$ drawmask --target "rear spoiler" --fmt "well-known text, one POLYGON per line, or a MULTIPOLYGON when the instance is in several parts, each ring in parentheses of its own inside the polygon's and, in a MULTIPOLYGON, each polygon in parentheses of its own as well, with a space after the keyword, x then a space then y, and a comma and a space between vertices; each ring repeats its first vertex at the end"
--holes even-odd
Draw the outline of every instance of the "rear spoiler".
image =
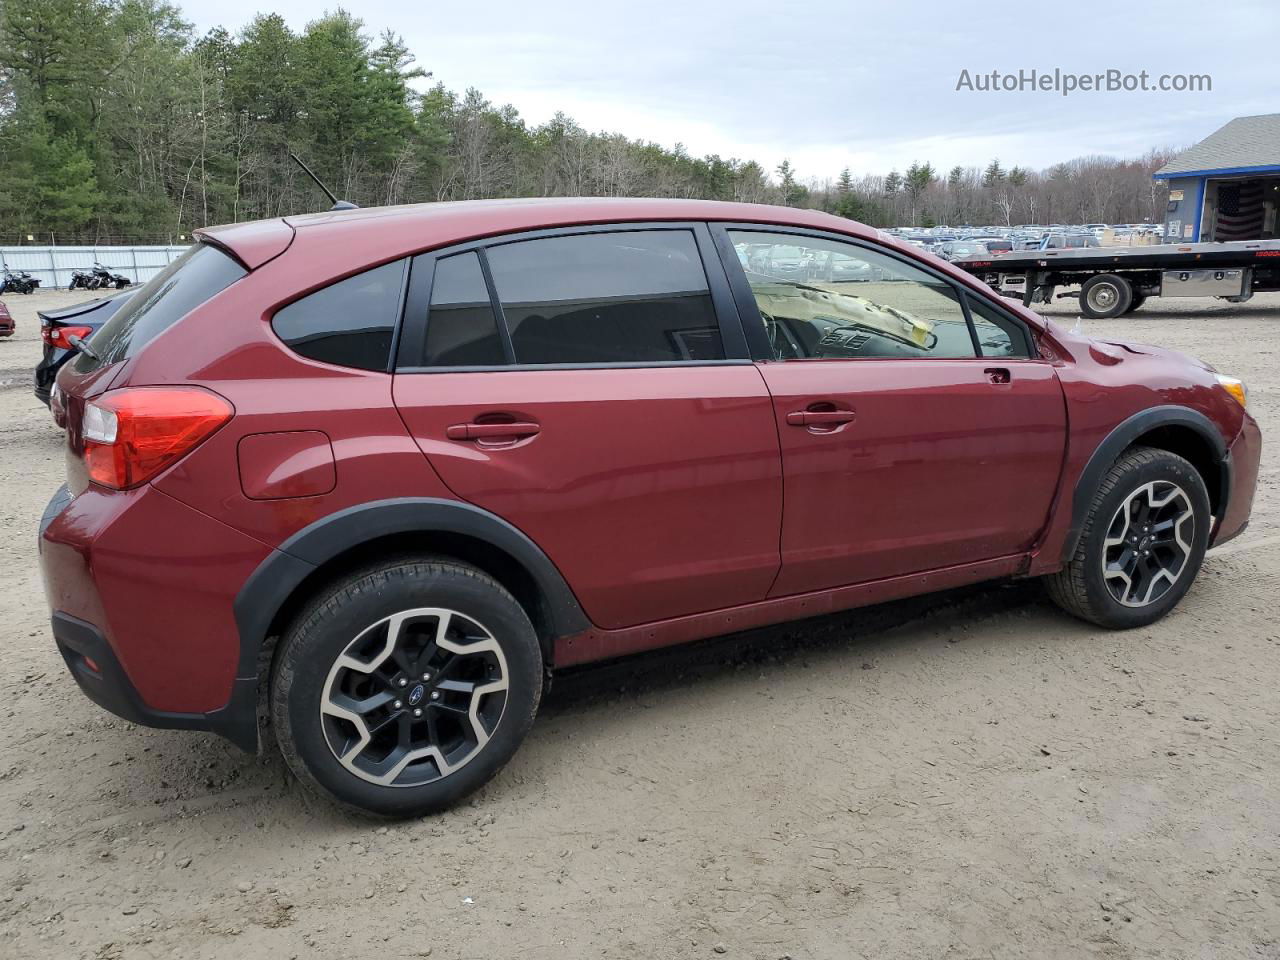
POLYGON ((254 270, 284 253, 294 239, 294 228, 281 218, 197 229, 193 234, 195 240, 216 246, 231 256, 249 271, 254 270))

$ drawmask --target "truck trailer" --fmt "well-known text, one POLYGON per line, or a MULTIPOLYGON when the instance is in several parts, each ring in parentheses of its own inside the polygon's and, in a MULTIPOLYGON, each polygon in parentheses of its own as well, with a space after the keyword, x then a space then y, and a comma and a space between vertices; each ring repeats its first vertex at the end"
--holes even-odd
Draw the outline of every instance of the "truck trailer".
POLYGON ((1248 241, 1166 244, 1146 246, 1018 251, 996 257, 957 261, 953 264, 977 276, 1003 296, 1021 300, 1023 304, 1048 303, 1055 298, 1078 297, 1082 313, 1089 318, 1111 318, 1134 312, 1150 297, 1213 297, 1236 303, 1246 302, 1256 292, 1280 290, 1280 240, 1252 240, 1248 241), (1079 285, 1079 291, 1056 292, 1058 288, 1079 285))

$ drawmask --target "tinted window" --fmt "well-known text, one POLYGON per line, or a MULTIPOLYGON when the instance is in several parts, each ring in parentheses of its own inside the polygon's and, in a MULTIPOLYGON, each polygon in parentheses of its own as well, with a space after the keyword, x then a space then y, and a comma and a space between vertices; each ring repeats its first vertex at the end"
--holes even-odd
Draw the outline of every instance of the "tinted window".
MULTIPOLYGON (((973 343, 956 290, 948 282, 878 252, 837 241, 816 238, 804 240, 801 276, 789 264, 780 269, 760 258, 745 271, 776 360, 821 359, 975 357, 973 343)), ((732 231, 730 235, 734 243, 754 243, 770 237, 768 233, 732 231)))
POLYGON ((1029 356, 1025 335, 1019 325, 973 295, 968 295, 968 302, 976 336, 983 357, 1004 357, 1025 358, 1029 356))
POLYGON ((332 364, 371 370, 386 370, 400 301, 405 262, 396 261, 351 277, 315 292, 279 310, 271 321, 274 331, 294 351, 308 358, 332 364))
POLYGON ((82 352, 75 362, 77 371, 84 372, 132 357, 145 345, 187 313, 245 275, 247 271, 229 255, 208 244, 198 243, 193 245, 131 296, 103 326, 93 338, 91 346, 100 359, 96 360, 82 352))
POLYGON ((724 352, 695 238, 688 230, 595 233, 538 239, 491 247, 487 252, 491 273, 513 343, 517 364, 679 361, 723 359, 724 352))
POLYGON ((435 267, 427 329, 424 364, 440 366, 489 365, 506 363, 489 296, 477 253, 469 252, 440 259, 435 267))

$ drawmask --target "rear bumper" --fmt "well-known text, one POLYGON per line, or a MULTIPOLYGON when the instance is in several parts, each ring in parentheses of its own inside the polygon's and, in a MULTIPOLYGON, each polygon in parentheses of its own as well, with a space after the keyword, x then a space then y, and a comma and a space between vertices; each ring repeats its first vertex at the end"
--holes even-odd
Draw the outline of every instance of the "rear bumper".
POLYGON ((90 699, 125 719, 149 726, 212 731, 251 751, 257 750, 257 674, 239 671, 240 643, 232 606, 238 589, 271 550, 264 545, 148 486, 122 493, 107 493, 91 488, 73 500, 63 486, 51 500, 40 523, 40 561, 56 642, 76 682, 90 699), (160 530, 172 531, 168 538, 156 535, 160 530))
POLYGON ((248 752, 257 752, 259 746, 256 707, 257 680, 237 680, 227 707, 206 713, 187 713, 157 710, 146 704, 132 683, 105 637, 91 624, 60 612, 55 612, 52 617, 53 636, 70 672, 83 693, 102 708, 130 722, 150 727, 207 731, 221 735, 248 752))

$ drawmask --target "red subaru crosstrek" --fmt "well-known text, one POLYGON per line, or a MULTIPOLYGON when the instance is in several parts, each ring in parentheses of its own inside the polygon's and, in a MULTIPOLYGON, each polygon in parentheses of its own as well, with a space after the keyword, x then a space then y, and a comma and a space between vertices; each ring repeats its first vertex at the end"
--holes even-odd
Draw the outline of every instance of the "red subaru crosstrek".
POLYGON ((530 728, 550 669, 993 578, 1041 576, 1066 611, 1109 628, 1152 624, 1187 593, 1208 547, 1239 534, 1249 518, 1261 441, 1241 382, 1172 351, 1072 335, 916 248, 847 220, 811 211, 697 201, 576 199, 477 202, 335 212, 212 229, 123 306, 59 376, 55 402, 67 428, 68 478, 41 520, 41 555, 55 638, 77 683, 100 705, 140 724, 214 731, 253 751, 266 719, 295 773, 347 804, 388 815, 416 815, 455 802, 494 776, 530 728), (769 263, 833 259, 866 264, 825 279, 802 270, 771 271, 769 263))

